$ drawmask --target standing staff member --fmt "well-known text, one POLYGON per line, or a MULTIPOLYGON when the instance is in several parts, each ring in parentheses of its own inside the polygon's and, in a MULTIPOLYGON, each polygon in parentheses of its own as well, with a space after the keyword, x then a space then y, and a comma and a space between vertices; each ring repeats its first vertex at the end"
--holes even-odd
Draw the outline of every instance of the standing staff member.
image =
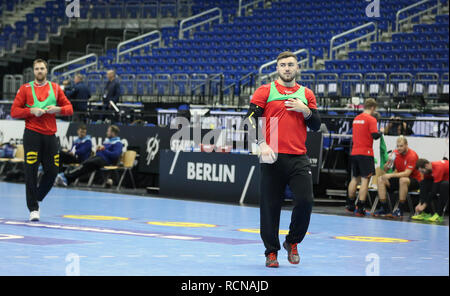
POLYGON ((355 210, 355 201, 357 185, 360 181, 361 183, 358 203, 356 211, 356 216, 365 216, 365 209, 364 207, 368 191, 370 177, 375 174, 375 169, 373 145, 373 140, 381 137, 381 133, 378 131, 377 124, 377 120, 374 116, 377 106, 375 99, 367 99, 364 103, 364 111, 353 119, 353 128, 351 162, 353 175, 348 187, 348 196, 346 210, 353 213, 355 210))
POLYGON ((52 187, 56 176, 58 172, 59 162, 59 157, 57 140, 55 134, 57 130, 55 115, 71 116, 74 112, 71 104, 58 84, 48 81, 47 80, 48 65, 43 59, 38 59, 33 62, 35 80, 21 86, 16 96, 11 109, 11 116, 14 118, 25 118, 25 129, 23 139, 25 158, 24 168, 25 172, 26 192, 27 205, 30 212, 30 221, 38 221, 40 217, 39 210, 39 204, 45 197, 52 187), (38 167, 42 163, 44 173, 38 186, 37 177, 38 167))
POLYGON ((307 127, 315 131, 319 129, 321 122, 317 111, 316 100, 311 90, 296 83, 295 78, 299 70, 297 57, 291 52, 282 52, 277 59, 277 71, 280 78, 269 84, 263 85, 256 90, 251 100, 249 111, 246 117, 250 131, 249 136, 254 135, 259 117, 267 119, 265 138, 258 135, 256 140, 261 150, 261 187, 260 209, 261 237, 265 245, 266 267, 278 267, 277 253, 280 249, 279 234, 279 226, 283 194, 288 183, 294 195, 294 204, 289 231, 283 246, 287 250, 289 263, 298 264, 300 259, 297 249, 297 244, 301 242, 306 234, 309 225, 313 202, 313 185, 310 162, 307 156, 305 143, 307 135, 307 127), (277 144, 273 141, 271 133, 278 133, 277 144), (273 119, 277 119, 277 124, 272 124, 273 119))

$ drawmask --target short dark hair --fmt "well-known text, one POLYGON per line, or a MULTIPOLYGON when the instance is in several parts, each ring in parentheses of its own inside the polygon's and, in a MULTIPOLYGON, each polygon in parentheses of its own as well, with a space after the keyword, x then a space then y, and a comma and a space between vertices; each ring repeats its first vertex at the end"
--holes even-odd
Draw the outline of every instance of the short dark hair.
POLYGON ((368 110, 369 109, 373 108, 374 107, 376 108, 377 107, 377 103, 375 99, 371 98, 369 98, 365 100, 364 105, 364 109, 368 110))
POLYGON ((425 168, 425 167, 429 162, 428 160, 423 158, 419 158, 416 163, 416 169, 421 169, 425 168))
POLYGON ((78 126, 78 129, 85 130, 87 130, 87 126, 84 124, 82 124, 78 126))
POLYGON ((111 128, 111 130, 116 136, 118 135, 120 131, 119 127, 115 125, 112 125, 108 128, 111 128))
POLYGON ((296 61, 298 61, 298 59, 296 55, 293 52, 287 51, 280 53, 277 58, 277 62, 282 59, 283 59, 291 57, 295 58, 296 61))
POLYGON ((42 59, 37 59, 33 61, 33 69, 34 69, 35 64, 39 63, 43 63, 48 71, 48 65, 46 61, 42 59))

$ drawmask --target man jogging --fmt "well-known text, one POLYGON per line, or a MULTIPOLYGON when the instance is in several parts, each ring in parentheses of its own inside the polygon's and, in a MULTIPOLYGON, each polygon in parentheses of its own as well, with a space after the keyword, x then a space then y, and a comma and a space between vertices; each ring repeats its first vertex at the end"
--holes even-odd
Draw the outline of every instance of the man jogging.
POLYGON ((278 267, 277 253, 280 249, 279 234, 279 226, 283 193, 288 183, 294 195, 294 204, 289 231, 283 246, 287 250, 289 263, 298 264, 300 259, 297 249, 297 244, 301 242, 306 234, 309 225, 313 202, 313 185, 309 158, 307 156, 305 143, 307 135, 307 127, 315 131, 319 129, 321 124, 317 109, 315 96, 311 90, 296 83, 295 79, 299 70, 297 57, 292 52, 282 52, 277 59, 277 71, 279 78, 272 83, 263 85, 257 89, 252 97, 246 119, 250 136, 255 134, 260 116, 266 120, 265 137, 257 135, 255 140, 260 147, 261 175, 260 221, 261 235, 265 248, 266 267, 278 267), (278 132, 278 138, 274 139, 273 134, 278 132))
POLYGON ((71 104, 58 84, 47 80, 48 69, 47 64, 44 60, 36 59, 33 64, 35 80, 21 86, 16 96, 11 109, 11 117, 19 119, 25 119, 25 129, 23 139, 25 158, 24 169, 25 173, 26 193, 27 206, 30 212, 30 221, 38 221, 40 218, 39 206, 38 202, 42 202, 45 197, 53 186, 55 178, 58 173, 59 161, 59 157, 57 140, 55 134, 57 130, 55 115, 71 116, 74 112, 71 104), (37 176, 39 164, 42 164, 44 173, 39 184, 37 176))

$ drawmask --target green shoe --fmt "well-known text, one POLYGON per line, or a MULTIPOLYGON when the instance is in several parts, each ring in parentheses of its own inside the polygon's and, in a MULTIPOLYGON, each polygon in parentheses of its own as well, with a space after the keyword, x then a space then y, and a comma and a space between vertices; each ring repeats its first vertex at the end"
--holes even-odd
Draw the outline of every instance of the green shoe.
POLYGON ((427 213, 423 212, 419 214, 417 214, 411 217, 411 219, 416 220, 426 220, 432 217, 433 216, 427 213))
POLYGON ((432 217, 429 218, 425 221, 433 222, 442 223, 443 221, 443 217, 439 216, 436 212, 432 217))

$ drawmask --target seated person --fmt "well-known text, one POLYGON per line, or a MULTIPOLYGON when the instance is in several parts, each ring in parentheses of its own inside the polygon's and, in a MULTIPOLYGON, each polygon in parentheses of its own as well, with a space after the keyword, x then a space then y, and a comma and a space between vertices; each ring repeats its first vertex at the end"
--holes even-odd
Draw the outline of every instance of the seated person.
POLYGON ((81 163, 88 159, 91 155, 92 145, 91 136, 87 134, 87 126, 83 124, 79 126, 77 131, 78 137, 74 139, 72 146, 70 151, 60 151, 60 164, 64 164, 81 163))
POLYGON ((97 147, 97 151, 95 156, 91 157, 85 161, 78 167, 71 171, 67 173, 63 173, 59 174, 57 178, 58 184, 65 186, 67 186, 78 178, 86 174, 89 174, 105 166, 110 165, 115 165, 119 160, 122 153, 123 147, 121 140, 118 136, 120 130, 117 126, 112 125, 108 128, 106 138, 102 145, 97 147))
POLYGON ((424 179, 420 183, 420 199, 419 204, 415 207, 416 213, 411 219, 418 220, 422 220, 442 223, 443 219, 445 205, 448 201, 449 195, 448 188, 449 190, 449 161, 445 160, 430 162, 425 159, 419 159, 416 165, 417 169, 424 175, 424 179), (438 193, 439 195, 436 211, 433 215, 425 213, 427 207, 437 195, 438 193))
POLYGON ((379 176, 377 181, 378 193, 380 199, 381 205, 380 209, 373 214, 376 216, 387 216, 397 218, 402 218, 406 205, 407 192, 419 189, 419 183, 422 179, 422 175, 416 168, 416 163, 418 159, 418 155, 415 151, 408 147, 408 143, 406 137, 400 136, 397 140, 397 149, 392 153, 396 158, 387 162, 383 168, 386 172, 393 167, 394 172, 379 176), (391 194, 398 189, 399 195, 399 207, 394 212, 390 213, 387 203, 387 197, 386 192, 388 189, 391 194))
POLYGON ((391 119, 384 129, 384 134, 386 135, 397 136, 402 135, 406 136, 414 134, 413 133, 412 129, 408 123, 404 121, 402 121, 400 117, 391 117, 391 119))

